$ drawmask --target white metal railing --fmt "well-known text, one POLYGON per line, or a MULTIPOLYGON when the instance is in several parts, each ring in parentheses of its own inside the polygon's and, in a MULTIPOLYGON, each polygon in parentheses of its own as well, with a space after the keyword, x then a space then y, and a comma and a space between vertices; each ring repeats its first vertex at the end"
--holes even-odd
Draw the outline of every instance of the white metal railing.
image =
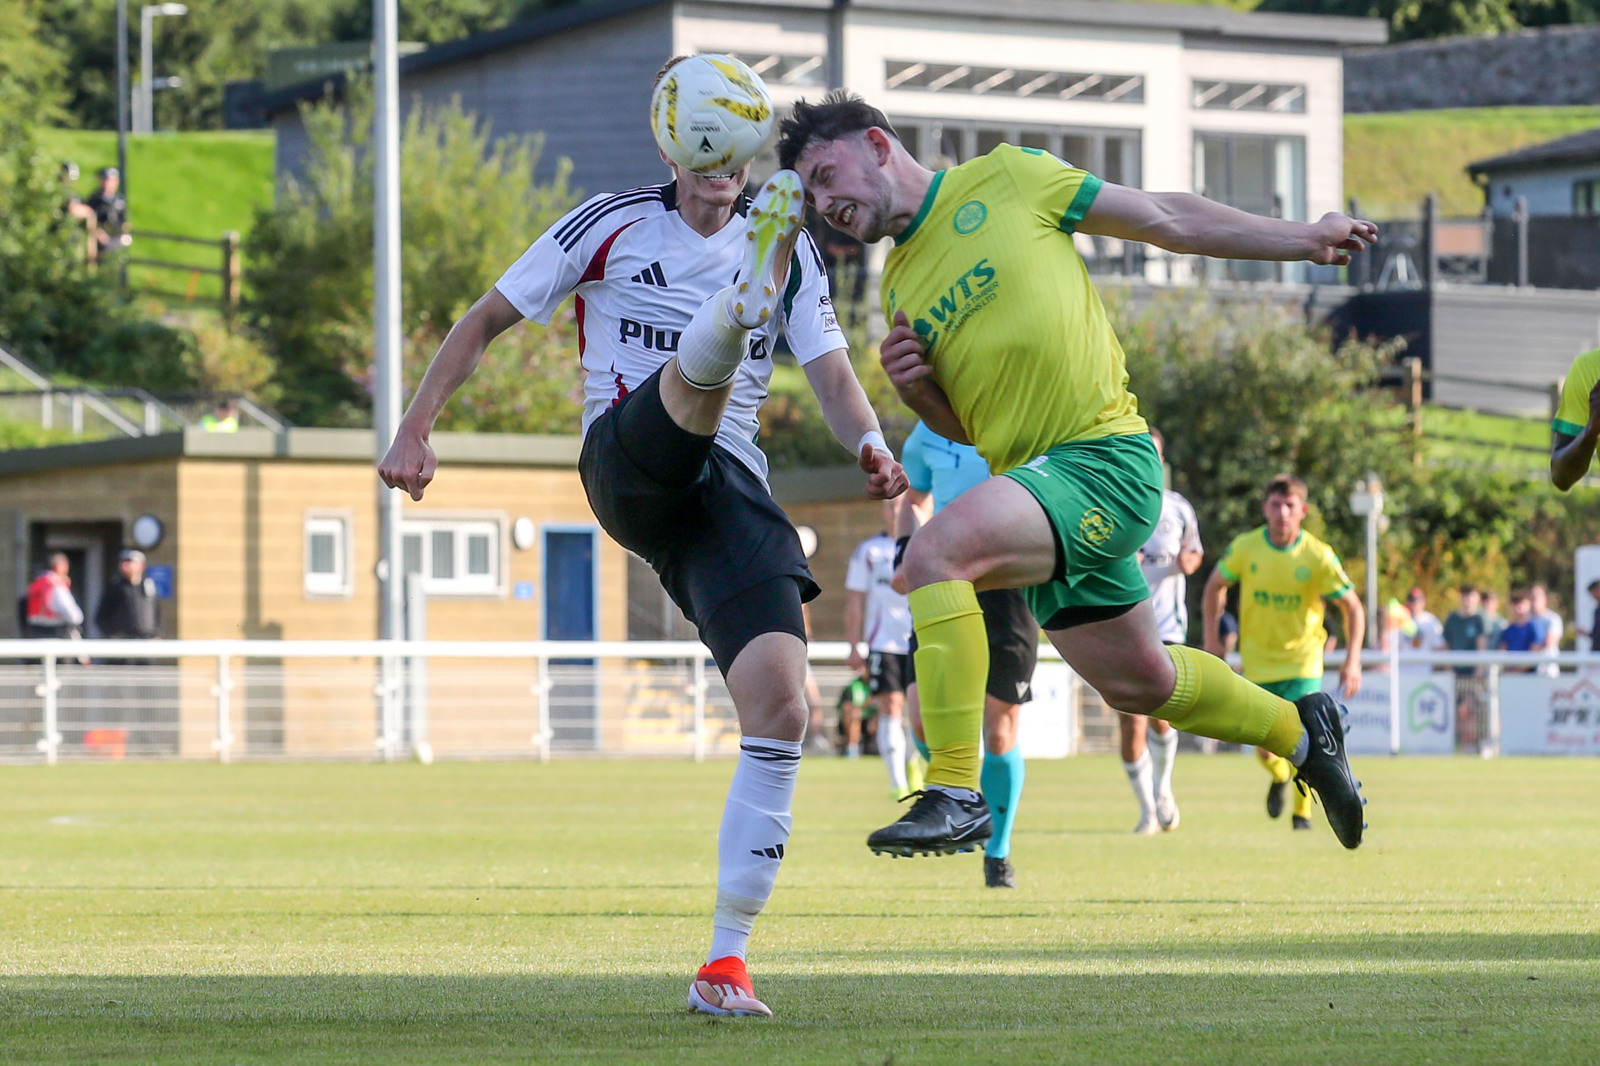
MULTIPOLYGON (((39 757, 54 765, 62 756, 108 752, 229 760, 239 757, 431 757, 433 751, 464 756, 532 755, 544 762, 557 753, 688 755, 698 760, 737 748, 737 717, 705 646, 693 641, 570 642, 0 640, 0 758, 39 757)), ((1600 653, 1429 652, 1400 654, 1364 651, 1365 683, 1350 705, 1352 750, 1367 753, 1476 751, 1484 755, 1536 751, 1600 754, 1600 653)), ((850 679, 846 643, 811 644, 810 657, 828 699, 850 679)), ((1066 755, 1084 737, 1076 695, 1054 707, 1068 709, 1075 739, 1057 750, 1066 755)), ((1061 657, 1045 645, 1040 660, 1058 663, 1061 657)), ((1335 672, 1345 656, 1335 651, 1326 663, 1335 672)), ((1068 671, 1056 687, 1080 685, 1068 671)))

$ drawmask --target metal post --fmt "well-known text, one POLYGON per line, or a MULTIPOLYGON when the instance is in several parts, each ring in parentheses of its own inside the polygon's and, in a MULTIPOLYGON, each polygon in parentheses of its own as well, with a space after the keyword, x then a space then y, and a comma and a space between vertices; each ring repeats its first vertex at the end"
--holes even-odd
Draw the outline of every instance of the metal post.
POLYGON ((692 738, 694 762, 703 762, 705 757, 705 710, 707 687, 705 661, 702 656, 696 656, 693 663, 693 680, 694 688, 692 738))
POLYGON ((1438 280, 1438 260, 1437 217, 1438 211, 1437 194, 1430 192, 1423 203, 1423 223, 1422 228, 1423 246, 1421 253, 1422 282, 1425 289, 1431 289, 1438 280))
MULTIPOLYGON (((428 670, 426 656, 411 656, 406 661, 406 689, 407 729, 412 752, 418 760, 427 763, 432 762, 432 750, 428 740, 428 670)), ((406 638, 411 641, 427 641, 427 602, 420 574, 406 574, 405 579, 406 605, 406 638)))
MULTIPOLYGON (((399 108, 397 51, 397 0, 373 0, 375 96, 374 143, 374 326, 375 330, 374 403, 375 460, 381 461, 394 439, 401 413, 401 342, 399 140, 399 108)), ((384 488, 380 482, 378 503, 380 534, 381 634, 384 639, 397 639, 402 629, 403 595, 403 561, 399 491, 384 488)))
POLYGON ((1513 216, 1516 236, 1517 254, 1517 262, 1516 283, 1518 287, 1527 287, 1529 283, 1529 255, 1528 242, 1529 220, 1528 204, 1525 196, 1518 196, 1515 202, 1513 216))
POLYGON ((400 687, 398 679, 399 660, 394 654, 384 653, 379 658, 380 670, 379 732, 377 743, 383 761, 392 762, 397 758, 401 742, 399 734, 400 718, 400 687))
POLYGON ((222 289, 221 302, 224 315, 230 322, 239 299, 241 273, 240 256, 240 234, 235 231, 228 231, 223 234, 220 242, 222 279, 222 289))
POLYGON ((1406 383, 1406 399, 1412 436, 1419 444, 1423 434, 1423 408, 1424 388, 1422 359, 1411 355, 1404 360, 1406 383))
POLYGON ((1390 735, 1391 755, 1399 755, 1401 747, 1401 722, 1399 634, 1398 631, 1390 644, 1389 697, 1390 735))
POLYGON ((154 435, 160 433, 161 421, 159 409, 154 401, 146 401, 143 406, 144 411, 143 430, 146 435, 154 435))
POLYGON ((125 201, 128 194, 127 154, 129 94, 127 0, 117 0, 116 11, 116 30, 117 162, 120 178, 120 190, 125 201))
POLYGON ((70 396, 69 407, 72 433, 76 436, 81 436, 83 432, 83 400, 81 392, 73 391, 70 396))
POLYGON ((43 696, 43 736, 39 743, 40 749, 44 752, 47 765, 57 765, 59 748, 62 738, 58 730, 59 717, 58 692, 60 685, 57 672, 57 660, 55 655, 48 654, 43 657, 44 681, 36 690, 36 694, 43 696))
POLYGON ((231 677, 229 657, 225 655, 218 655, 216 666, 216 682, 211 691, 216 699, 216 735, 214 745, 219 763, 225 764, 231 762, 231 747, 234 739, 231 729, 231 692, 233 688, 231 677))
POLYGON ((534 739, 536 744, 540 762, 545 763, 550 762, 552 732, 550 724, 550 696, 552 684, 550 676, 548 657, 540 655, 537 661, 537 679, 535 689, 538 711, 537 733, 534 739))
POLYGON ((1488 669, 1488 680, 1489 690, 1487 704, 1487 721, 1480 737, 1480 755, 1484 758, 1495 758, 1500 754, 1501 731, 1501 681, 1502 669, 1499 664, 1491 664, 1488 669))
POLYGON ((1378 536, 1381 513, 1371 513, 1366 516, 1366 597, 1368 646, 1373 650, 1378 650, 1380 633, 1378 627, 1386 621, 1379 615, 1378 592, 1378 536))
POLYGON ((53 428, 54 418, 54 394, 52 390, 46 389, 41 392, 42 401, 41 416, 41 428, 48 430, 53 428))

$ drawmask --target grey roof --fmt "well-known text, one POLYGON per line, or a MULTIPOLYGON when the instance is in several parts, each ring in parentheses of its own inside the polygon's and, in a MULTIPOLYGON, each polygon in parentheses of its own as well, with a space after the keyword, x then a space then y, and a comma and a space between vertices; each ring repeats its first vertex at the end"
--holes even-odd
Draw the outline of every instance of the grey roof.
MULTIPOLYGON (((180 432, 33 448, 0 451, 0 476, 168 459, 281 459, 373 463, 375 442, 372 430, 295 428, 279 433, 263 429, 242 429, 234 433, 216 433, 193 427, 180 432)), ((443 464, 575 468, 582 440, 577 436, 436 432, 429 438, 443 464)))
MULTIPOLYGON (((838 7, 903 13, 1098 26, 1120 26, 1163 29, 1242 40, 1298 42, 1342 46, 1383 44, 1387 39, 1387 23, 1381 19, 1243 12, 1217 6, 1129 0, 988 0, 977 8, 967 0, 837 0, 838 7)), ((563 6, 499 29, 440 44, 398 60, 401 76, 443 66, 679 0, 586 0, 563 6)), ((254 104, 268 115, 294 107, 300 101, 321 97, 327 88, 342 92, 346 76, 340 74, 265 93, 254 104)), ((697 6, 826 10, 836 5, 830 0, 693 0, 697 6)))
POLYGON ((1600 161, 1600 126, 1592 129, 1468 164, 1467 171, 1473 175, 1493 171, 1534 168, 1565 164, 1600 161))

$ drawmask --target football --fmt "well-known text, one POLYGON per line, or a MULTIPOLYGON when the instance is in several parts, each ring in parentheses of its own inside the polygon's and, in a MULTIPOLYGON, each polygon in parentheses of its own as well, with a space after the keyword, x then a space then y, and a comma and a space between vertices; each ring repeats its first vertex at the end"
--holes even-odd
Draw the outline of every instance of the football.
POLYGON ((717 53, 692 56, 669 69, 655 89, 651 101, 651 124, 657 144, 670 161, 698 174, 727 174, 744 166, 758 153, 770 133, 773 119, 772 102, 760 77, 738 59, 717 53))

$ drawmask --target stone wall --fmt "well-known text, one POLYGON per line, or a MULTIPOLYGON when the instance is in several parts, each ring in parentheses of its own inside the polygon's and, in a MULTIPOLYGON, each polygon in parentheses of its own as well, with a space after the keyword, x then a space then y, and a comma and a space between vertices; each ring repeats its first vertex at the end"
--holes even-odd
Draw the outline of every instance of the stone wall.
POLYGON ((1573 26, 1524 31, 1493 37, 1467 37, 1397 44, 1345 53, 1345 109, 1348 114, 1465 107, 1568 105, 1600 104, 1600 26, 1573 26))

